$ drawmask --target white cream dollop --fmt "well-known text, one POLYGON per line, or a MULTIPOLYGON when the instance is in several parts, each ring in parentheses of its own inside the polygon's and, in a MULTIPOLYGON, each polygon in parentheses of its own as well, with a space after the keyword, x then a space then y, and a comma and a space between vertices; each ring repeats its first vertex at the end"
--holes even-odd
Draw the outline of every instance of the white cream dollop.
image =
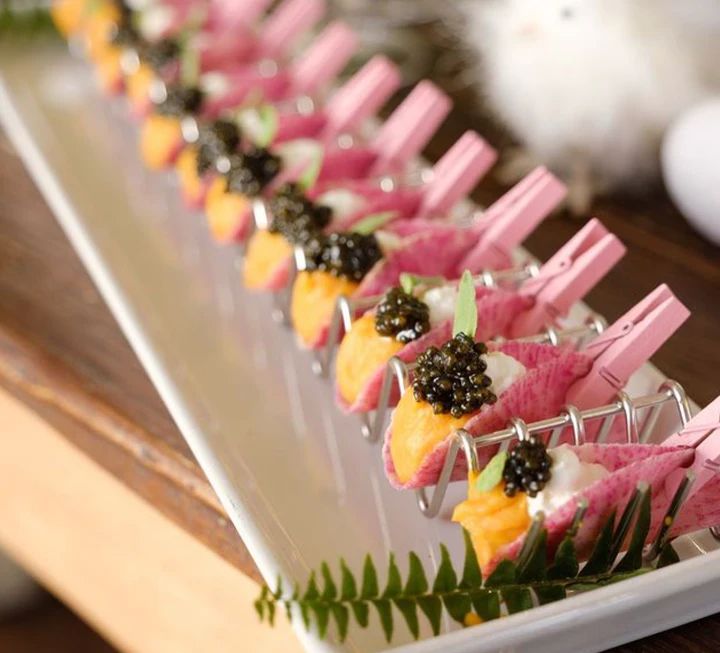
POLYGON ((251 141, 256 142, 264 136, 265 127, 259 112, 256 108, 249 108, 239 112, 237 119, 243 133, 247 135, 251 141))
POLYGON ((317 198, 317 203, 328 207, 332 210, 334 220, 339 218, 343 218, 360 211, 365 204, 365 199, 361 196, 349 190, 339 188, 328 190, 317 198))
POLYGON ((392 233, 378 229, 374 234, 382 251, 385 255, 392 251, 401 247, 402 243, 402 238, 392 233))
POLYGON ((139 30, 144 39, 151 41, 155 41, 161 38, 171 26, 175 17, 175 11, 172 7, 160 4, 151 3, 139 13, 139 30))
POLYGON ((283 143, 275 148, 275 153, 279 155, 282 159, 284 166, 290 169, 300 165, 310 166, 316 161, 322 159, 323 153, 323 147, 318 141, 308 138, 300 138, 283 143))
POLYGON ((429 317, 431 326, 435 327, 453 318, 455 310, 455 306, 457 298, 457 288, 453 285, 445 285, 429 289, 422 295, 422 301, 429 307, 429 317))
POLYGON ((495 395, 499 397, 514 383, 526 373, 526 368, 522 363, 513 357, 501 352, 491 352, 484 356, 487 364, 487 368, 485 374, 492 380, 492 384, 490 388, 495 395))
POLYGON ((568 445, 562 445, 548 452, 552 459, 551 478, 542 491, 538 493, 536 497, 528 497, 528 511, 531 517, 542 510, 546 515, 562 506, 576 494, 593 483, 609 475, 609 471, 603 466, 599 464, 583 462, 568 445))
POLYGON ((224 73, 217 72, 209 72, 201 75, 199 84, 202 91, 206 94, 212 97, 217 97, 225 94, 229 89, 229 82, 227 77, 224 73))

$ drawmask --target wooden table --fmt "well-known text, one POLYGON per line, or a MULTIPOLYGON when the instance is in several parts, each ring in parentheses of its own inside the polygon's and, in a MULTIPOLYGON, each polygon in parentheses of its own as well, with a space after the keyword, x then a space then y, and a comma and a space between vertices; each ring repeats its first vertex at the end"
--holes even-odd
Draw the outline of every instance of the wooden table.
MULTIPOLYGON (((0 416, 15 415, 15 430, 0 430, 4 455, 0 464, 0 542, 119 647, 136 650, 193 650, 193 630, 204 629, 224 645, 211 650, 229 650, 233 635, 242 639, 253 586, 247 579, 259 581, 259 574, 173 422, 107 309, 16 156, 5 142, 0 151, 0 387, 0 416), (129 583, 122 559, 134 555, 132 562, 149 573, 129 583), (66 558, 45 555, 50 545, 44 538, 63 538, 66 558), (178 598, 174 581, 193 589, 194 595, 178 598), (169 594, 158 599, 162 583, 151 583, 154 568, 169 594), (166 604, 187 612, 158 616, 166 604), (91 584, 84 577, 88 570, 101 575, 91 584), (9 475, 12 500, 2 491, 9 475)), ((600 203, 596 213, 630 248, 627 257, 589 297, 591 306, 613 319, 663 281, 667 281, 694 312, 691 320, 653 360, 668 374, 682 383, 694 399, 703 405, 720 393, 720 346, 720 251, 694 235, 661 194, 651 199, 600 203)), ((720 614, 621 648, 617 651, 716 651, 720 649, 720 614)), ((578 229, 579 223, 568 216, 551 219, 527 244, 540 258, 546 258, 578 229)), ((431 145, 430 155, 437 154, 475 118, 458 112, 431 145)), ((293 648, 288 629, 252 631, 264 647, 293 648)), ((481 201, 496 197, 499 191, 490 181, 477 192, 481 201)))

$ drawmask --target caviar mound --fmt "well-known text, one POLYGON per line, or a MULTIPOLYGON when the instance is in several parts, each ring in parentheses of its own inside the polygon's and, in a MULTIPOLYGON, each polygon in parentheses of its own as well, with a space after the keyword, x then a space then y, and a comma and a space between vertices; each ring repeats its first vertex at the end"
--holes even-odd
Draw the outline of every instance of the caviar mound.
POLYGON ((229 156, 236 150, 240 143, 241 134, 236 124, 227 120, 218 119, 208 124, 202 125, 199 130, 197 145, 198 150, 197 157, 197 173, 202 175, 214 168, 217 160, 222 156, 229 156))
POLYGON ((282 186, 270 202, 270 209, 273 219, 269 228, 270 232, 280 234, 290 243, 296 245, 303 245, 325 228, 331 222, 332 212, 329 207, 316 204, 304 195, 297 184, 289 183, 282 186))
POLYGON ((424 401, 431 405, 435 414, 448 413, 457 418, 478 411, 483 405, 495 403, 497 398, 490 389, 492 381, 485 373, 487 365, 482 356, 488 352, 485 343, 476 342, 469 336, 463 333, 459 333, 440 348, 430 347, 417 357, 417 366, 413 382, 413 393, 417 402, 424 401))
POLYGON ((375 322, 375 328, 379 335, 393 337, 400 342, 405 344, 418 338, 430 330, 429 309, 425 303, 398 287, 394 287, 387 293, 376 309, 375 322))
POLYGON ((382 251, 376 237, 372 234, 346 233, 332 233, 327 236, 320 234, 310 239, 304 247, 307 269, 311 271, 322 271, 357 282, 361 281, 370 270, 382 257, 382 251))
POLYGON ((509 497, 513 497, 519 492, 523 492, 534 498, 545 486, 551 477, 552 459, 549 455, 543 442, 532 435, 529 439, 520 441, 509 454, 503 470, 504 492, 509 497))
POLYGON ((251 196, 258 196, 262 191, 280 171, 281 161, 279 157, 273 154, 267 148, 258 148, 254 147, 245 152, 230 156, 230 168, 227 174, 227 187, 230 192, 251 196))

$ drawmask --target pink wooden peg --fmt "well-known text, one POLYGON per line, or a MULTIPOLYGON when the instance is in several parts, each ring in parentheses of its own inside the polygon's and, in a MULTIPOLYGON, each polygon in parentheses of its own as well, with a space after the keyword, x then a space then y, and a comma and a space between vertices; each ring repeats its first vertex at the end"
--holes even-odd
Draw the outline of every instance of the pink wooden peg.
POLYGON ((538 168, 491 206, 485 213, 476 227, 479 237, 477 245, 472 249, 463 262, 462 269, 467 269, 474 273, 478 273, 485 269, 498 269, 509 266, 512 261, 512 252, 565 197, 567 189, 553 174, 543 168, 538 168))
POLYGON ((327 141, 346 131, 356 128, 365 120, 376 113, 400 85, 400 74, 398 69, 386 56, 378 55, 371 59, 349 80, 332 97, 326 105, 326 111, 328 123, 322 138, 327 141))
POLYGON ((452 104, 448 96, 431 82, 426 80, 419 83, 388 119, 374 138, 372 146, 379 155, 372 172, 378 174, 400 171, 415 156, 420 153, 451 109, 452 104))
POLYGON ((295 42, 296 38, 316 24, 324 15, 326 9, 325 0, 284 0, 280 6, 266 19, 262 26, 259 38, 259 50, 263 56, 270 58, 277 58, 286 54, 295 42))
POLYGON ((311 95, 315 93, 334 79, 346 65, 357 48, 358 38, 354 31, 347 25, 340 21, 335 21, 326 27, 313 43, 290 67, 290 74, 293 80, 293 86, 296 94, 304 94, 311 95))
POLYGON ((264 13, 270 4, 272 0, 210 0, 208 21, 210 25, 219 29, 235 29, 242 26, 248 27, 254 24, 264 13))
POLYGON ((619 239, 608 231, 598 219, 592 219, 548 261, 541 268, 538 276, 525 282, 520 290, 521 294, 534 298, 534 306, 516 319, 513 325, 513 336, 518 337, 539 332, 543 328, 556 322, 557 318, 566 315, 574 303, 580 300, 606 275, 625 253, 626 249, 619 239))
POLYGON ((452 146, 433 168, 433 177, 424 190, 422 203, 419 211, 420 217, 444 214, 450 210, 460 199, 469 193, 497 159, 497 152, 491 147, 475 131, 468 131, 452 146))
POLYGON ((594 359, 593 367, 589 374, 571 387, 568 396, 568 402, 584 408, 604 404, 625 386, 630 376, 658 350, 664 343, 689 317, 690 312, 675 296, 667 285, 661 285, 586 346, 585 352, 594 359))

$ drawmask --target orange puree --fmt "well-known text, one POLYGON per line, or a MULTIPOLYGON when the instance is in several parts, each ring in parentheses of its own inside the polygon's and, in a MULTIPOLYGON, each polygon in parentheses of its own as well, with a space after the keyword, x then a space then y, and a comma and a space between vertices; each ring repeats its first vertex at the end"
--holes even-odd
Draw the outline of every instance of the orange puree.
POLYGON ((526 494, 519 492, 512 498, 506 497, 501 482, 487 493, 475 489, 477 474, 470 472, 469 477, 468 499, 455 508, 452 519, 461 524, 470 535, 478 561, 481 567, 488 564, 502 546, 512 542, 527 531, 531 521, 528 511, 526 494))
POLYGON ((50 11, 52 19, 57 29, 63 36, 67 36, 78 31, 82 28, 85 16, 86 9, 85 7, 87 0, 54 0, 51 4, 50 11))
POLYGON ((303 271, 298 274, 293 287, 291 303, 291 317, 295 330, 305 344, 312 345, 319 335, 323 327, 329 323, 337 300, 342 295, 350 296, 359 284, 342 277, 336 277, 328 273, 319 271, 303 271))
POLYGON ((113 3, 103 2, 101 6, 92 12, 88 17, 85 25, 88 47, 88 53, 91 59, 97 62, 98 57, 102 56, 103 52, 109 48, 118 49, 110 43, 113 28, 117 23, 120 18, 120 13, 117 7, 113 3))
POLYGON ((181 152, 176 162, 176 171, 178 175, 181 187, 184 194, 187 198, 195 200, 199 197, 202 191, 202 182, 197 170, 197 151, 195 147, 187 146, 181 152))
POLYGON ((140 111, 149 104, 150 100, 149 95, 150 88, 155 78, 154 70, 147 64, 141 63, 138 67, 136 71, 128 75, 126 79, 126 92, 131 105, 136 111, 140 111))
POLYGON ((469 417, 454 418, 448 413, 434 414, 431 405, 423 401, 419 402, 414 399, 412 388, 408 388, 403 394, 393 414, 391 427, 392 435, 390 446, 392 461, 399 480, 403 483, 409 481, 435 446, 447 438, 453 431, 462 427, 467 423, 469 417))
POLYGON ((246 287, 253 289, 259 289, 264 288, 274 270, 290 258, 293 252, 292 245, 280 234, 263 229, 255 232, 249 240, 244 263, 244 282, 246 287))
POLYGON ((162 169, 170 163, 178 146, 182 141, 182 133, 180 120, 176 117, 153 114, 145 119, 141 129, 141 139, 140 146, 142 158, 147 167, 154 170, 162 169))
POLYGON ((244 195, 227 192, 227 180, 219 175, 211 184, 206 198, 205 209, 211 232, 216 240, 223 242, 231 241, 236 235, 238 227, 238 218, 248 207, 248 200, 244 195))
POLYGON ((380 335, 375 328, 375 315, 368 313, 354 322, 353 327, 344 337, 338 351, 336 366, 336 376, 341 397, 349 404, 354 403, 364 386, 379 367, 385 365, 389 359, 404 346, 394 338, 380 335))

